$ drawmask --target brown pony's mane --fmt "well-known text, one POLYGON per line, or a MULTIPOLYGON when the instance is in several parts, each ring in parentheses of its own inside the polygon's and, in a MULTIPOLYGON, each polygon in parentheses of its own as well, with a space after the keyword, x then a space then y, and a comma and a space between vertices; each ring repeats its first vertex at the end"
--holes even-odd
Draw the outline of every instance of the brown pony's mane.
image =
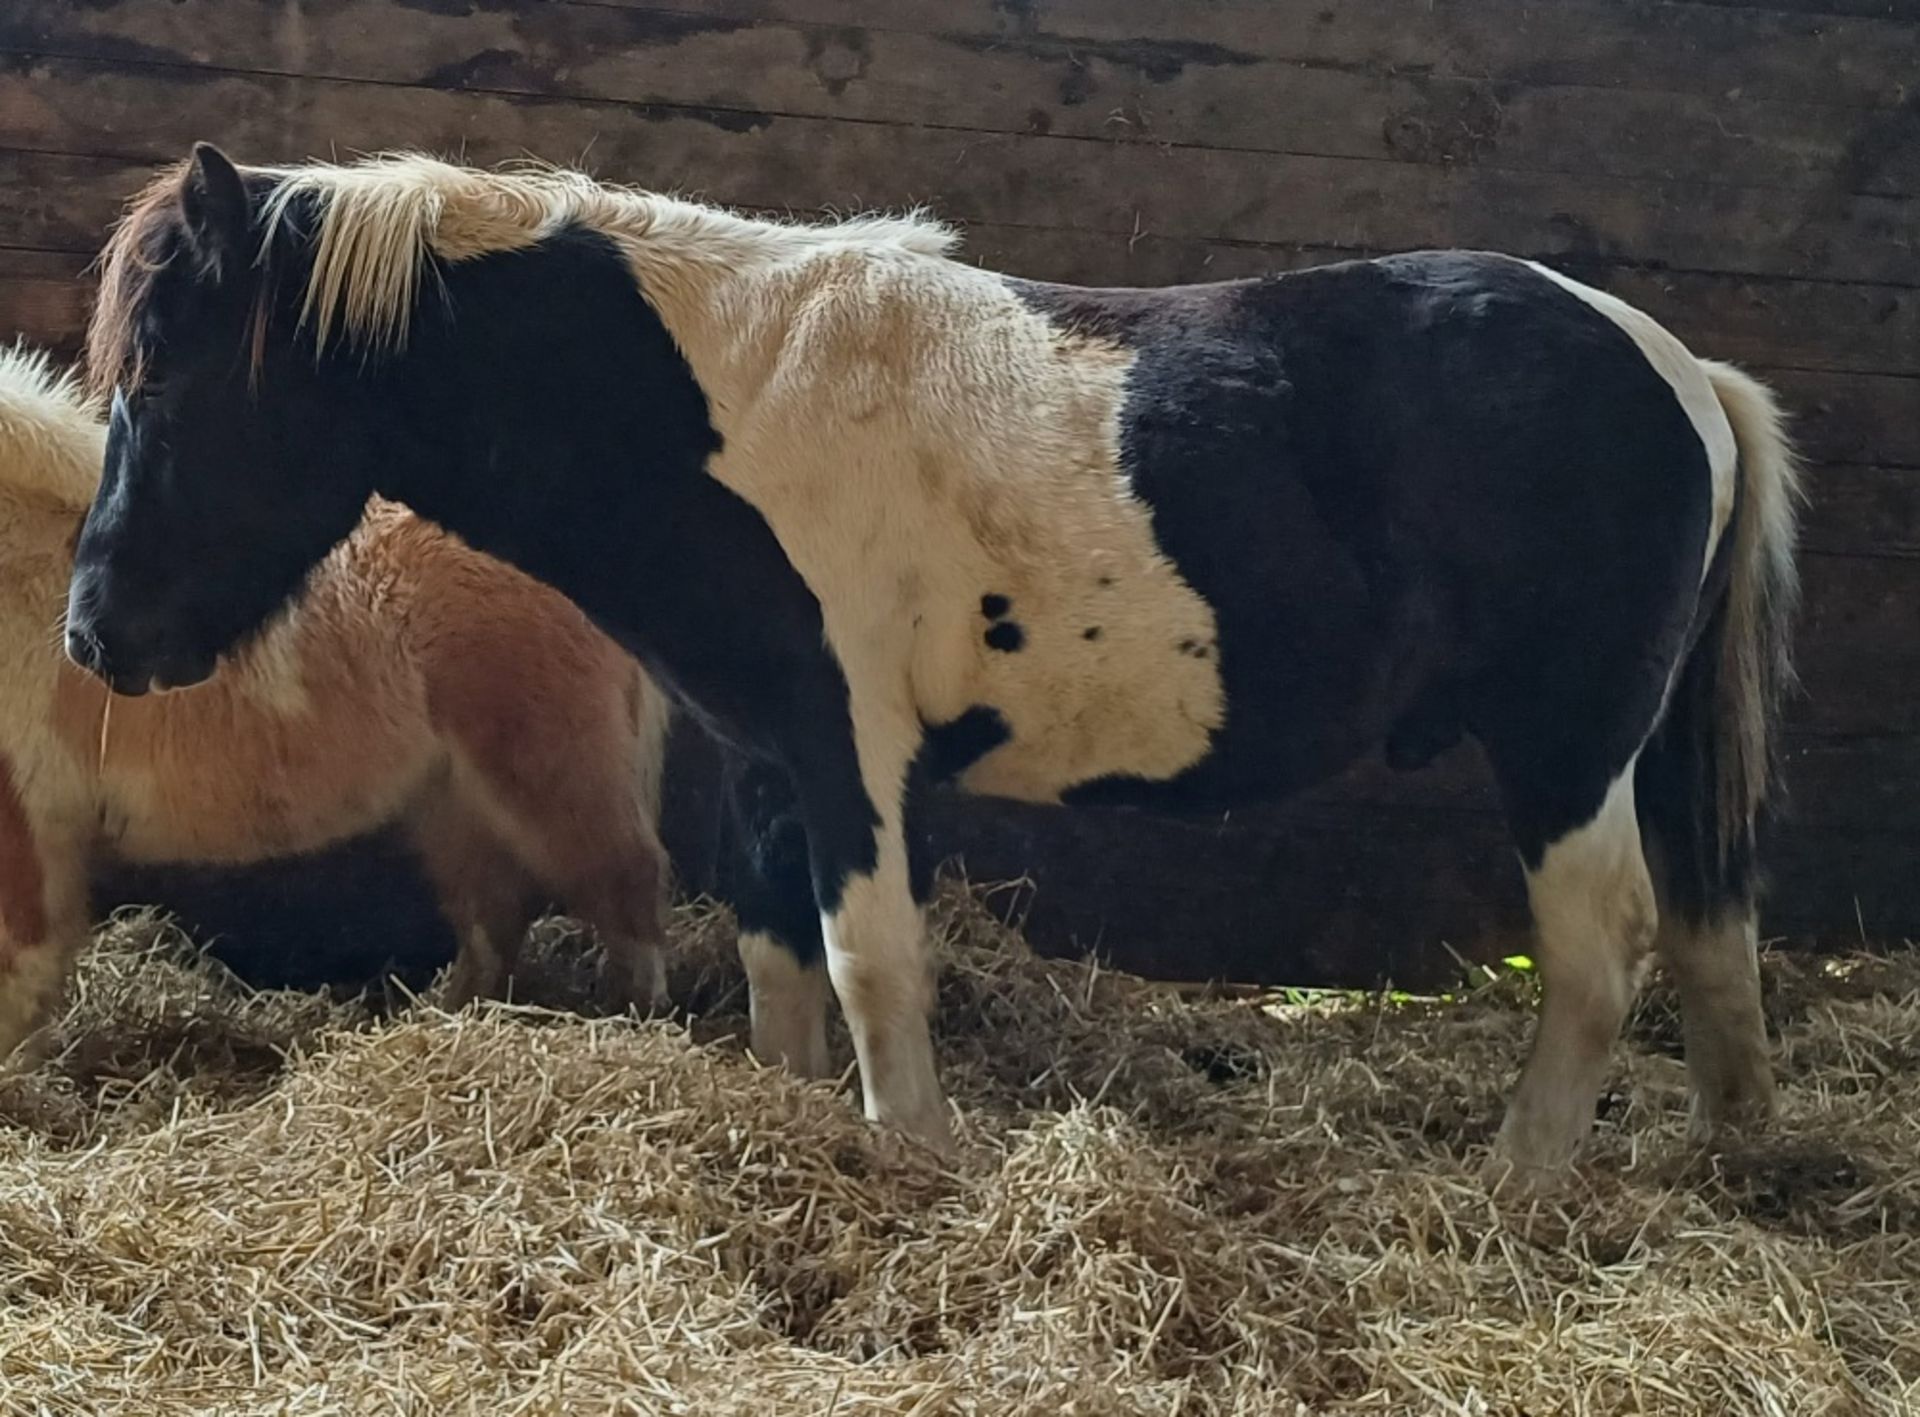
POLYGON ((83 372, 89 391, 104 397, 116 387, 136 384, 141 377, 144 354, 137 335, 139 318, 149 300, 156 277, 178 249, 184 226, 179 199, 188 164, 182 162, 166 167, 130 200, 122 217, 113 228, 95 264, 100 280, 86 335, 83 372))

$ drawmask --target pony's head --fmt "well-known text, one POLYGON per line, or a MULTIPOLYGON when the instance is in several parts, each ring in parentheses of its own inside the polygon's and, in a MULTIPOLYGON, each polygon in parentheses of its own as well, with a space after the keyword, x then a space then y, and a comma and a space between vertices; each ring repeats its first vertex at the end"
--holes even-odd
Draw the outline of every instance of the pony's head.
POLYGON ((301 301, 313 263, 302 211, 280 191, 284 173, 235 167, 219 150, 205 144, 138 196, 102 254, 100 294, 88 338, 89 374, 96 390, 112 398, 103 474, 78 542, 69 602, 67 649, 74 661, 127 694, 206 679, 221 656, 290 601, 313 566, 355 525, 373 486, 374 450, 380 440, 363 366, 329 351, 303 323, 301 301))

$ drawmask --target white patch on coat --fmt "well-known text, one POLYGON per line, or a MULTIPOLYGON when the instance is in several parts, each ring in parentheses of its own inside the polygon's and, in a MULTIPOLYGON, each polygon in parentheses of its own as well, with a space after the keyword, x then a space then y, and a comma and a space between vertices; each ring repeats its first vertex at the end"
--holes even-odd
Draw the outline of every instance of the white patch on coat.
POLYGON ((762 327, 775 354, 758 389, 720 420, 725 445, 711 472, 761 510, 822 605, 828 635, 856 694, 903 701, 920 722, 943 723, 980 704, 999 710, 1012 735, 962 779, 969 790, 1044 802, 1075 783, 1113 774, 1167 779, 1203 758, 1225 717, 1213 612, 1157 547, 1148 508, 1133 493, 1118 456, 1130 352, 1061 332, 990 274, 916 252, 853 250, 807 257, 762 280, 766 313, 729 322, 732 333, 716 341, 705 326, 673 328, 702 381, 730 382, 713 348, 762 327), (1019 636, 1012 653, 991 646, 982 596, 1005 597, 1000 633, 1019 636))
POLYGON ((1658 909, 1641 844, 1633 782, 1636 754, 1610 786, 1596 817, 1547 846, 1538 868, 1527 873, 1543 996, 1533 1046, 1499 1134, 1495 1165, 1530 1174, 1555 1172, 1567 1164, 1589 1131, 1614 1044, 1636 994, 1655 933, 1658 909))
POLYGON ((299 637, 291 627, 291 621, 300 614, 300 607, 293 603, 278 613, 272 623, 271 632, 254 637, 227 672, 239 671, 238 684, 260 707, 287 719, 298 719, 311 714, 312 704, 303 680, 299 637))
POLYGON ((1739 454, 1732 427, 1704 363, 1691 354, 1679 339, 1648 315, 1611 294, 1589 287, 1535 261, 1525 263, 1605 316, 1630 337, 1656 372, 1669 384, 1700 439, 1707 456, 1712 484, 1712 513, 1703 556, 1701 576, 1703 580, 1733 511, 1739 454))
POLYGON ((1000 710, 1013 738, 973 768, 966 787, 1040 801, 1101 775, 1169 778, 1201 759, 1225 718, 1212 611, 1156 546, 1148 508, 1134 495, 1117 456, 1129 352, 1062 331, 1025 306, 998 276, 948 259, 952 233, 920 218, 865 218, 822 226, 771 222, 558 171, 487 173, 404 154, 355 165, 267 169, 282 181, 270 210, 283 213, 295 194, 317 201, 321 215, 307 314, 318 330, 370 344, 398 344, 429 253, 450 262, 523 247, 571 221, 603 233, 619 247, 697 376, 725 445, 710 472, 758 508, 823 607, 827 635, 859 697, 910 701, 918 721, 943 722, 980 703, 1000 710), (980 600, 1005 595, 1024 644, 1013 654, 988 647, 980 600))
POLYGON ((821 1078, 833 1076, 826 1026, 830 984, 823 961, 804 967, 791 951, 763 932, 743 931, 738 938, 738 949, 749 983, 752 1052, 764 1064, 786 1067, 801 1077, 821 1078))

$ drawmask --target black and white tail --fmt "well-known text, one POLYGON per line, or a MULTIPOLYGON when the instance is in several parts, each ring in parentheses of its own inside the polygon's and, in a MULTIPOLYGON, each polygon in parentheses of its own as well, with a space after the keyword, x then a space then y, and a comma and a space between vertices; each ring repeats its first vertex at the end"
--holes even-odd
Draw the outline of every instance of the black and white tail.
POLYGON ((1662 898, 1662 912, 1697 926, 1722 913, 1750 911, 1755 885, 1755 836, 1774 790, 1777 763, 1776 728, 1782 701, 1794 682, 1790 632, 1799 597, 1796 550, 1801 474, 1778 403, 1765 386, 1730 365, 1700 360, 1734 433, 1739 453, 1736 491, 1724 583, 1674 688, 1664 721, 1643 755, 1636 783, 1642 823, 1662 898))

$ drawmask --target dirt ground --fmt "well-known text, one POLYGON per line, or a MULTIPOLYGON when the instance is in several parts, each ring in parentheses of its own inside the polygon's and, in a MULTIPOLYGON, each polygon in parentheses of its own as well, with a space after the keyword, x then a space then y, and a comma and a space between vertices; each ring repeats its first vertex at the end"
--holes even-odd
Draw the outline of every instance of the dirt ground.
POLYGON ((544 926, 523 1003, 449 1017, 418 1001, 247 992, 152 917, 126 917, 101 932, 50 1062, 0 1080, 0 1413, 127 1414, 1048 1413, 1905 1413, 1920 1408, 1920 956, 1766 962, 1785 1107, 1773 1134, 1715 1158, 1686 1146, 1677 1016, 1657 987, 1636 1016, 1579 1177, 1553 1204, 1490 1198, 1476 1171, 1527 1038, 1529 979, 1516 973, 1445 1000, 1178 991, 1034 956, 957 887, 937 908, 944 968, 938 1031, 965 1152, 946 1168, 860 1122, 847 1085, 804 1085, 745 1058, 743 998, 724 914, 691 906, 679 914, 676 989, 691 1019, 652 1023, 574 1017, 593 960, 562 925, 544 926))

